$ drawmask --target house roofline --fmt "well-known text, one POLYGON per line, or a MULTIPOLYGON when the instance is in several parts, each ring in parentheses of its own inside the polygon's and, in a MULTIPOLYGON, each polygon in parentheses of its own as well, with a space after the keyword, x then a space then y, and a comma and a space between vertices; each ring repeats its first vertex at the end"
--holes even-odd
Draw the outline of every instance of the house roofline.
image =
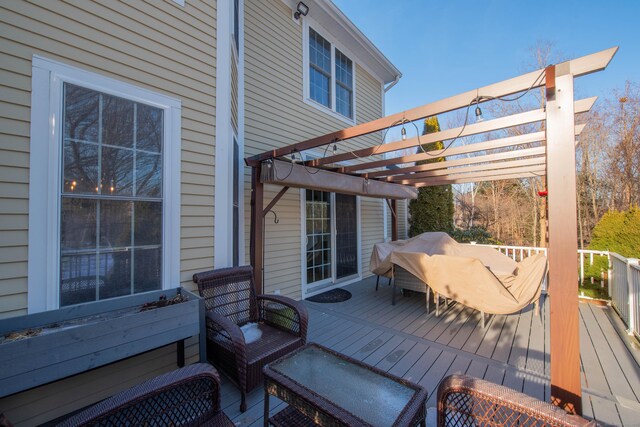
MULTIPOLYGON (((334 36, 355 54, 361 63, 381 81, 385 85, 393 82, 402 77, 402 73, 398 69, 370 40, 331 0, 303 0, 309 7, 309 16, 314 20, 327 29, 335 32, 334 36)), ((282 0, 285 4, 293 10, 295 10, 298 0, 282 0)))

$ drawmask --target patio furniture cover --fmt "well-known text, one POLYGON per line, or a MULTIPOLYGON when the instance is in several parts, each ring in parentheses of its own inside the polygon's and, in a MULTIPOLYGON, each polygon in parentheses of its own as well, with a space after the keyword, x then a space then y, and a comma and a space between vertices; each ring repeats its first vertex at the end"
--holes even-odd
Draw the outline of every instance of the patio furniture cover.
POLYGON ((457 242, 446 233, 442 232, 428 232, 407 240, 402 240, 375 244, 372 253, 370 263, 370 269, 375 275, 392 277, 392 269, 391 254, 395 252, 415 252, 430 255, 442 255, 477 258, 496 275, 505 276, 513 274, 516 268, 516 262, 510 258, 492 248, 472 245, 464 245, 457 242))
POLYGON ((431 255, 421 252, 394 251, 391 255, 391 262, 400 266, 427 284, 434 292, 485 313, 496 314, 510 314, 516 312, 537 300, 541 292, 543 279, 546 273, 546 257, 542 254, 533 255, 517 263, 517 270, 511 274, 500 274, 485 265, 481 259, 469 256, 431 255))

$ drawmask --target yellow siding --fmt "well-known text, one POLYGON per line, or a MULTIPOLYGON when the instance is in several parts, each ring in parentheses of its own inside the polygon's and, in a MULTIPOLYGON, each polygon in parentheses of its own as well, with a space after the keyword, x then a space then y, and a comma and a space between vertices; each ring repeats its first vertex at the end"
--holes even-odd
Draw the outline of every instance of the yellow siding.
MULTIPOLYGON (((344 122, 310 105, 303 101, 303 74, 302 25, 291 20, 291 10, 280 0, 245 0, 245 155, 252 155, 350 126, 344 122)), ((268 214, 265 220, 265 292, 273 292, 278 290, 284 295, 299 299, 301 295, 301 264, 302 260, 300 190, 290 189, 274 208, 279 218, 279 224, 273 224, 273 214, 268 214)), ((382 113, 381 85, 360 66, 356 66, 356 119, 360 124, 380 117, 382 113)), ((382 213, 380 202, 361 199, 363 251, 362 257, 363 273, 368 273, 368 259, 373 241, 382 240, 382 213)), ((249 253, 250 195, 250 169, 245 167, 245 191, 246 257, 249 253)), ((351 147, 377 144, 380 140, 380 135, 370 135, 348 143, 351 147)), ((265 192, 265 206, 272 198, 280 187, 268 187, 265 192)))
MULTIPOLYGON (((213 268, 215 92, 216 34, 216 0, 188 0, 184 8, 172 1, 128 2, 71 0, 65 1, 6 1, 0 3, 0 134, 0 305, 0 318, 25 314, 27 309, 27 277, 31 67, 32 55, 39 55, 179 99, 182 103, 181 224, 181 284, 192 289, 191 277, 194 272, 213 268)), ((81 407, 139 381, 175 367, 175 345, 162 350, 0 400, 0 407, 15 424, 34 425, 81 407)), ((195 348, 190 346, 187 354, 193 356, 195 348)))

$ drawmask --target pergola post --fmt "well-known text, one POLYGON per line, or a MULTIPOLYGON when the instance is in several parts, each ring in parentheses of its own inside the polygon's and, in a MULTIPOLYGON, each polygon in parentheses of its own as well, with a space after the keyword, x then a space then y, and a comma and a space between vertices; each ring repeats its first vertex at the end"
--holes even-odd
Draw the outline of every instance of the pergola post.
POLYGON ((546 81, 547 151, 548 218, 549 240, 548 256, 549 262, 550 335, 551 402, 571 412, 582 414, 580 367, 578 288, 576 186, 573 76, 568 62, 555 67, 548 67, 546 81))
POLYGON ((263 206, 264 202, 264 184, 260 181, 261 171, 261 164, 259 163, 252 168, 251 185, 251 218, 250 241, 250 261, 253 268, 255 290, 259 295, 263 290, 263 270, 264 226, 263 206))

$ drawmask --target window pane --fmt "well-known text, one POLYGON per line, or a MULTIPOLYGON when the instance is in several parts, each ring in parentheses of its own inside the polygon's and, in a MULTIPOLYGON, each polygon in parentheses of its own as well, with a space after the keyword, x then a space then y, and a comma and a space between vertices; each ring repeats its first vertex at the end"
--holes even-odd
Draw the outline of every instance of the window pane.
POLYGON ((159 248, 151 249, 134 249, 134 293, 143 292, 161 289, 162 250, 159 248))
POLYGON ((118 201, 102 200, 100 203, 100 248, 122 248, 131 246, 131 217, 132 203, 128 201, 118 201))
POLYGON ((98 187, 98 145, 80 142, 65 140, 63 144, 63 193, 86 194, 96 194, 98 187))
POLYGON ((64 83, 64 129, 63 133, 65 141, 69 139, 98 143, 99 115, 99 93, 94 91, 73 85, 64 83))
POLYGON ((161 245, 162 241, 162 202, 135 202, 134 205, 135 209, 134 240, 134 246, 161 245))
POLYGON ((101 183, 101 194, 110 196, 123 195, 129 196, 133 195, 133 150, 105 147, 103 147, 101 165, 102 170, 101 183))
POLYGON ((91 254, 69 255, 61 257, 60 272, 60 305, 63 306, 88 302, 96 300, 96 284, 100 285, 102 282, 102 277, 97 277, 96 264, 96 256, 92 252, 91 254))
POLYGON ((142 104, 137 104, 137 119, 136 142, 136 146, 138 150, 143 150, 158 153, 162 152, 163 128, 163 112, 161 109, 142 104))
POLYGON ((330 108, 330 78, 316 70, 315 68, 311 67, 310 70, 310 98, 317 102, 330 108))
POLYGON ((162 156, 157 154, 149 154, 138 151, 136 157, 136 196, 143 197, 162 197, 162 156))
POLYGON ((352 103, 352 98, 353 96, 352 91, 349 90, 340 85, 336 85, 336 111, 341 114, 347 117, 352 118, 352 110, 353 112, 352 103))
POLYGON ((103 101, 102 120, 102 144, 114 145, 133 148, 133 131, 134 129, 133 122, 134 102, 117 97, 102 94, 103 101))
POLYGON ((310 63, 314 65, 327 74, 331 75, 331 44, 312 29, 310 27, 309 40, 309 47, 310 63))
POLYGON ((61 251, 85 249, 90 248, 95 248, 96 244, 96 221, 97 201, 88 199, 68 198, 64 197, 62 200, 61 219, 61 238, 61 251))
POLYGON ((341 83, 348 88, 352 89, 353 76, 352 73, 352 61, 346 56, 336 49, 335 55, 336 65, 336 81, 341 83))
POLYGON ((99 258, 99 264, 100 274, 104 279, 104 286, 100 286, 99 291, 99 299, 104 299, 119 296, 131 294, 131 250, 120 250, 118 251, 100 253, 99 258))

